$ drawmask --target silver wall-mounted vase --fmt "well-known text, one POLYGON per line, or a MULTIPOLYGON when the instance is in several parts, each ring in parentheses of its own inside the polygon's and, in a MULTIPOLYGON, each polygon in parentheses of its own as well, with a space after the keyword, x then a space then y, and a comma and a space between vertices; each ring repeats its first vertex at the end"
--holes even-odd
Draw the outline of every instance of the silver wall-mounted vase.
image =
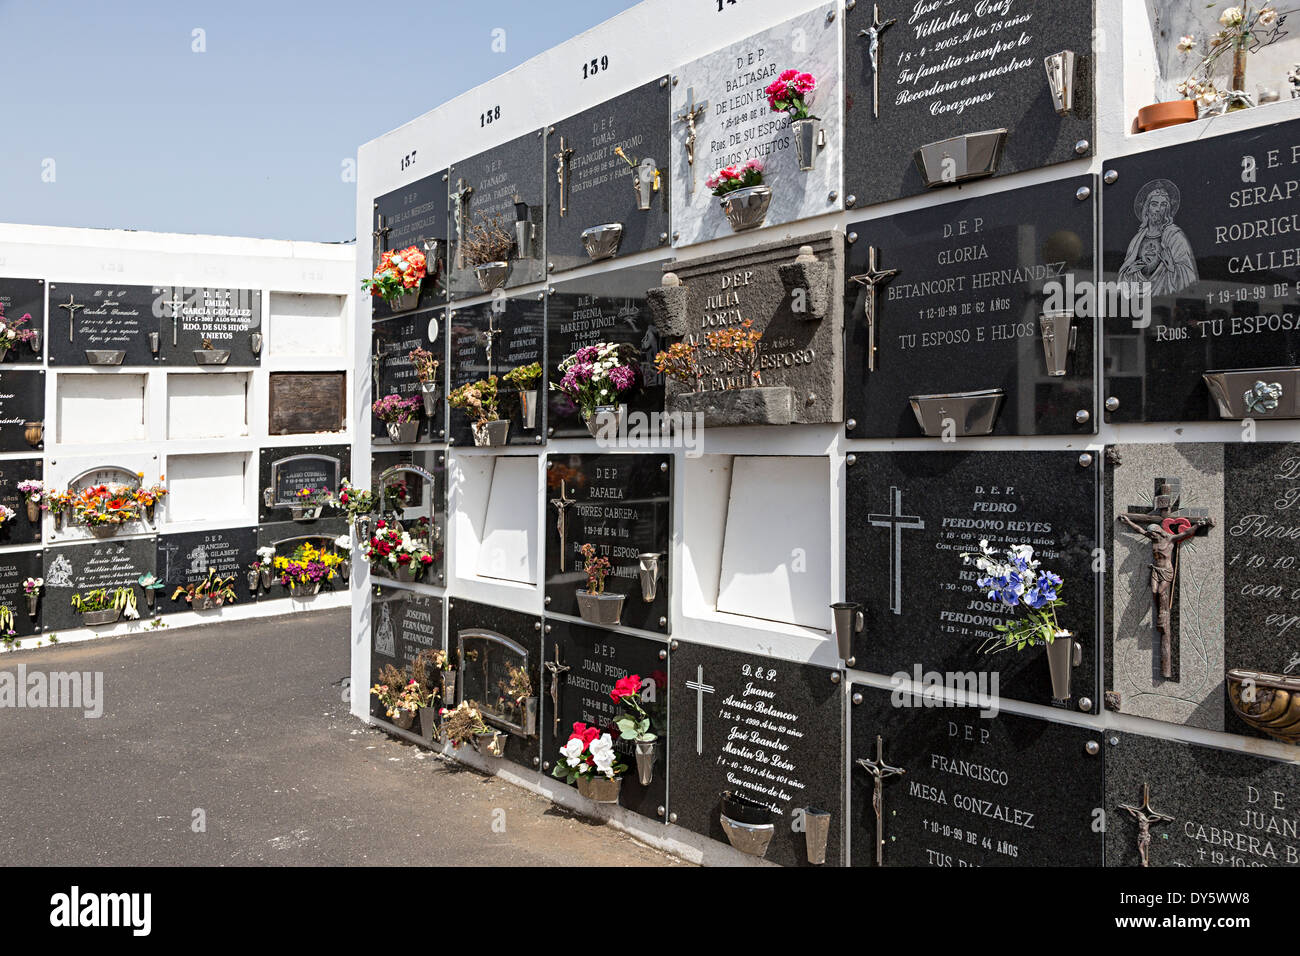
POLYGON ((420 298, 420 291, 418 287, 414 289, 393 297, 386 300, 389 310, 394 313, 412 311, 418 306, 420 298))
POLYGON ((818 151, 825 146, 825 133, 819 118, 810 117, 791 121, 791 129, 793 134, 797 161, 801 171, 811 171, 815 169, 818 151))
POLYGON ((409 444, 417 442, 420 420, 414 419, 407 422, 386 422, 386 430, 390 441, 396 444, 409 444))
POLYGON ((1052 377, 1061 377, 1067 374, 1069 356, 1075 350, 1077 343, 1077 327, 1073 325, 1074 316, 1072 312, 1057 311, 1044 313, 1040 318, 1040 329, 1046 365, 1047 374, 1052 377))
POLYGON ((426 258, 425 276, 436 276, 439 272, 442 253, 445 249, 445 240, 435 239, 422 239, 423 252, 426 258))
POLYGON ((345 583, 350 579, 351 569, 351 561, 347 559, 340 561, 338 567, 339 573, 345 583))
POLYGON ((810 864, 821 865, 825 863, 831 819, 831 812, 809 807, 803 809, 807 860, 810 864))
POLYGON ((519 390, 520 413, 524 428, 530 430, 536 428, 536 417, 538 405, 538 393, 536 389, 519 390))
POLYGON ((433 707, 423 707, 418 709, 418 715, 420 735, 427 745, 431 745, 440 735, 440 729, 437 717, 437 709, 433 707))
POLYGON ((514 223, 515 235, 516 257, 520 259, 532 259, 537 258, 536 245, 537 228, 535 223, 529 219, 522 219, 514 223))
POLYGON ((625 596, 620 594, 602 593, 597 594, 580 588, 576 593, 580 616, 586 623, 608 626, 617 626, 620 622, 625 596))
POLYGON ((646 157, 642 159, 634 171, 636 200, 638 211, 649 211, 658 179, 658 168, 656 162, 653 158, 646 157))
POLYGON ((643 786, 648 786, 653 783, 657 745, 657 739, 639 739, 635 741, 635 756, 639 783, 643 786))
POLYGON ((260 575, 258 570, 251 570, 246 573, 247 586, 250 594, 255 595, 258 591, 260 575))
POLYGON ((1005 396, 1004 391, 999 388, 973 391, 910 396, 909 401, 917 421, 925 435, 929 437, 967 437, 988 435, 992 433, 1005 396))
POLYGON ((763 225, 772 197, 772 189, 764 184, 731 191, 720 197, 719 201, 722 209, 734 232, 739 232, 759 227, 763 225))
POLYGON ((353 525, 357 540, 357 547, 363 549, 369 543, 371 536, 371 519, 369 515, 363 514, 359 514, 355 517, 353 525))
POLYGON ((125 358, 125 350, 97 349, 89 349, 84 351, 88 366, 120 366, 125 358))
POLYGON ((1008 130, 1000 128, 955 137, 925 145, 916 151, 915 159, 927 187, 945 186, 991 175, 997 172, 1008 130))
POLYGON ((230 356, 230 351, 223 349, 197 349, 193 351, 194 360, 197 365, 203 366, 224 365, 228 363, 230 356))
POLYGON ((608 435, 612 429, 614 434, 622 434, 627 411, 627 404, 596 406, 590 415, 583 415, 584 422, 590 434, 595 438, 600 438, 602 431, 608 435))
POLYGON ((1300 367, 1271 367, 1267 368, 1209 371, 1203 374, 1203 378, 1218 407, 1221 418, 1235 420, 1250 418, 1269 419, 1300 419, 1300 367))
POLYGON ((504 285, 509 275, 510 265, 508 261, 494 261, 475 266, 475 275, 482 292, 491 292, 504 285))
POLYGON ((39 354, 41 350, 41 334, 39 330, 33 330, 33 334, 29 342, 33 352, 39 354))
POLYGON ((609 778, 602 775, 588 774, 578 776, 577 789, 581 795, 597 803, 617 804, 620 797, 622 777, 609 778))
POLYGON ((722 795, 722 809, 720 820, 724 832, 733 846, 742 852, 759 857, 764 857, 775 831, 774 825, 771 821, 772 812, 769 808, 733 791, 724 791, 722 795))
POLYGON ((34 619, 37 617, 39 601, 39 593, 31 593, 26 595, 27 611, 29 617, 34 619))
POLYGON ((500 447, 506 445, 508 440, 510 424, 508 419, 500 420, 482 423, 473 423, 471 428, 475 447, 500 447))
POLYGON ((652 603, 656 598, 661 553, 640 553, 638 557, 638 573, 643 599, 646 603, 652 603))
POLYGON ((1300 743, 1300 677, 1260 672, 1243 669, 1230 669, 1226 675, 1228 697, 1234 712, 1248 725, 1282 742, 1290 744, 1300 743))
POLYGON ((504 756, 507 736, 499 731, 494 730, 476 735, 480 753, 486 756, 499 757, 504 756))
POLYGON ((583 245, 591 261, 599 261, 610 258, 616 255, 621 239, 623 228, 622 223, 607 223, 585 229, 581 235, 583 245))
POLYGON ((258 569, 258 573, 260 580, 261 586, 266 589, 270 589, 273 582, 273 569, 267 565, 258 569))
POLYGON ((424 410, 426 417, 432 418, 436 414, 438 401, 440 396, 440 385, 436 382, 421 382, 420 387, 424 410))
POLYGON ((441 677, 443 706, 450 708, 456 706, 456 683, 457 679, 455 671, 444 671, 441 677))
POLYGON ((1072 51, 1067 50, 1048 55, 1044 60, 1044 64, 1051 98, 1056 113, 1061 116, 1065 116, 1072 112, 1074 107, 1076 54, 1072 51))
POLYGON ((1072 670, 1082 664, 1082 645, 1073 638, 1072 631, 1058 631, 1053 640, 1046 648, 1052 688, 1053 699, 1059 701, 1069 700, 1071 696, 1072 670))
POLYGON ((148 332, 148 341, 151 354, 157 357, 160 351, 161 338, 159 332, 148 332))
POLYGON ((851 664, 854 660, 853 649, 854 636, 864 630, 866 621, 860 604, 848 602, 838 602, 830 605, 833 612, 834 624, 837 642, 837 647, 840 659, 851 664))
POLYGON ((263 343, 263 334, 259 332, 250 332, 250 350, 253 355, 259 355, 262 349, 263 343))

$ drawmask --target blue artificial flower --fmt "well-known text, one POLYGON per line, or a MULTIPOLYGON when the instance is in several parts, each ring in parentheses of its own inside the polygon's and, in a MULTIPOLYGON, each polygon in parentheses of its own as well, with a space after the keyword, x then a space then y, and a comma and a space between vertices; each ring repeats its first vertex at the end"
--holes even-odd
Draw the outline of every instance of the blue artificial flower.
POLYGON ((1040 588, 1045 586, 1053 588, 1059 587, 1063 582, 1061 577, 1051 572, 1044 571, 1039 574, 1037 583, 1040 588))
POLYGON ((1026 593, 1024 603, 1029 607, 1036 610, 1040 609, 1053 599, 1055 595, 1049 595, 1037 587, 1033 587, 1026 593))

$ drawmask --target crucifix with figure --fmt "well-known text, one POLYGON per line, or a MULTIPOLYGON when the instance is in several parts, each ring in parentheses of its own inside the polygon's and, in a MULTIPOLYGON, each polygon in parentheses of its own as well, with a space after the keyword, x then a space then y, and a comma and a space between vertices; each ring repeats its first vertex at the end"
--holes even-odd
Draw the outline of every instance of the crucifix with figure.
POLYGON ((1151 841, 1151 825, 1173 822, 1174 816, 1152 809, 1150 805, 1149 786, 1145 781, 1142 786, 1142 801, 1140 806, 1119 803, 1119 809, 1126 811, 1137 821, 1139 830, 1138 839, 1138 849, 1142 867, 1149 867, 1149 853, 1151 841))
POLYGON ((889 560, 890 608, 895 615, 902 615, 902 589, 901 585, 902 557, 902 534, 904 530, 920 530, 926 527, 924 520, 919 515, 905 515, 901 506, 902 489, 891 485, 890 492, 890 512, 886 514, 867 514, 868 522, 875 527, 885 527, 891 529, 889 560))
POLYGON ((864 758, 856 760, 857 765, 868 771, 873 776, 873 791, 872 802, 876 823, 876 865, 883 865, 883 846, 884 842, 883 825, 883 787, 885 779, 891 776, 906 774, 905 769, 887 764, 883 756, 883 737, 877 734, 876 741, 876 759, 864 758))
POLYGON ((695 147, 697 140, 696 121, 707 109, 709 105, 708 101, 695 102, 693 87, 689 87, 687 91, 687 103, 683 111, 674 117, 674 121, 687 123, 687 134, 685 140, 688 167, 688 191, 694 193, 694 173, 695 147))
POLYGON ((567 481, 562 479, 560 497, 550 500, 551 505, 557 509, 556 525, 559 537, 559 572, 564 574, 566 566, 567 509, 575 503, 578 499, 567 497, 567 481))
POLYGON ((174 347, 178 345, 178 322, 180 310, 184 307, 185 303, 183 298, 179 298, 174 288, 171 299, 164 303, 171 308, 172 329, 173 333, 172 339, 172 343, 174 347))
POLYGON ((552 701, 553 721, 553 734, 558 735, 560 721, 559 706, 559 683, 560 677, 572 668, 568 665, 564 665, 560 659, 560 649, 557 641, 554 646, 555 661, 545 661, 544 666, 551 676, 550 696, 552 701))
POLYGON ((863 285, 866 290, 864 310, 868 331, 868 371, 876 371, 876 317, 877 303, 876 296, 877 286, 885 284, 899 273, 898 269, 883 270, 879 268, 877 247, 869 245, 867 272, 849 277, 850 281, 863 285))
POLYGON ((377 268, 379 261, 386 250, 387 238, 392 229, 387 225, 385 217, 381 214, 376 214, 376 227, 372 233, 373 245, 373 268, 377 268))
POLYGON ((880 42, 884 31, 896 23, 896 18, 882 20, 879 4, 873 4, 873 20, 869 29, 859 30, 858 37, 868 37, 869 47, 869 57, 872 65, 873 77, 873 117, 878 118, 879 114, 880 86, 880 42))
POLYGON ((75 302, 75 296, 70 293, 68 302, 59 304, 57 307, 68 310, 69 326, 68 324, 69 336, 69 342, 74 341, 74 328, 75 312, 80 309, 84 309, 86 305, 75 302))
POLYGON ((1206 533, 1215 525, 1205 509, 1180 509, 1181 483, 1177 478, 1156 478, 1152 507, 1144 512, 1141 505, 1130 506, 1131 510, 1119 515, 1118 519, 1150 542, 1152 556, 1149 583, 1153 606, 1154 629, 1160 640, 1161 676, 1172 680, 1175 646, 1172 619, 1181 545, 1196 535, 1206 533))
POLYGON ((704 694, 715 694, 716 687, 704 683, 704 669, 702 665, 697 665, 697 677, 695 681, 687 680, 684 685, 688 689, 697 691, 696 737, 697 755, 702 755, 703 747, 704 694))
POLYGON ((566 187, 568 166, 574 149, 568 145, 565 136, 561 135, 558 152, 553 155, 557 162, 555 172, 558 184, 559 198, 559 214, 562 218, 567 215, 567 192, 566 187))
POLYGON ((463 239, 468 226, 466 218, 467 214, 466 207, 469 196, 473 191, 473 187, 466 183, 465 179, 462 177, 457 179, 457 189, 450 194, 455 203, 453 215, 456 234, 456 248, 455 267, 460 270, 465 268, 463 253, 463 239))

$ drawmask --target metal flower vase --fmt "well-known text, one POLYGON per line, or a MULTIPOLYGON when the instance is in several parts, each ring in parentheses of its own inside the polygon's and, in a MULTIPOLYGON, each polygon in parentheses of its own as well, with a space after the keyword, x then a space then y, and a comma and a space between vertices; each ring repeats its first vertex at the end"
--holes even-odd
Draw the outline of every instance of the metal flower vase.
POLYGON ((648 786, 653 783, 657 744, 657 739, 651 738, 649 739, 638 739, 635 743, 635 755, 639 783, 643 786, 648 786))
POLYGON ((772 190, 764 184, 731 191, 720 198, 720 204, 733 230, 739 232, 759 227, 763 224, 772 198, 772 190))
POLYGON ((1046 646, 1046 651, 1051 681, 1053 699, 1061 702, 1071 698, 1072 670, 1082 663, 1082 645, 1073 638, 1072 632, 1063 630, 1056 633, 1052 642, 1046 646))
POLYGON ((801 171, 811 171, 815 169, 818 149, 824 146, 825 138, 820 119, 815 117, 793 120, 791 125, 795 146, 797 162, 801 171))

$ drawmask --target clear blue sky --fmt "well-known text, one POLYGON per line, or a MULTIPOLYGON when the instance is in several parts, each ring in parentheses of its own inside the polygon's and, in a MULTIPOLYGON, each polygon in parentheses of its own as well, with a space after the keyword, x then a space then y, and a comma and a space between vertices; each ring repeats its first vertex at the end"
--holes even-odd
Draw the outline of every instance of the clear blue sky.
POLYGON ((331 0, 0 0, 0 221, 9 222, 334 241, 354 238, 355 184, 341 181, 341 164, 359 145, 634 5, 635 0, 424 0, 390 3, 331 0), (493 53, 491 31, 506 29, 506 51, 493 53), (205 30, 206 53, 192 52, 194 29, 205 30), (41 179, 52 158, 54 182, 41 179))

